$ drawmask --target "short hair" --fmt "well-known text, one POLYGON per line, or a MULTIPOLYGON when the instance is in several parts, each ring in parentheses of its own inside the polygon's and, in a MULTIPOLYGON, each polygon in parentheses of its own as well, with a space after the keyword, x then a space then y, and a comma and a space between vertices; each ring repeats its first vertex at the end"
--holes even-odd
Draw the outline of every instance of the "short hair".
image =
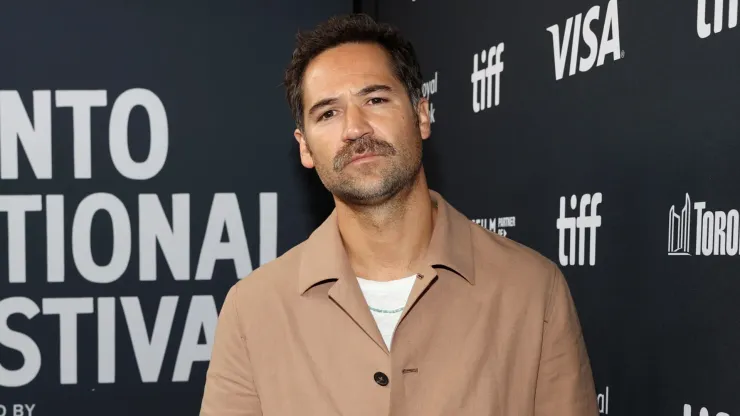
POLYGON ((346 43, 373 43, 383 47, 389 56, 393 75, 404 85, 414 110, 421 97, 422 75, 413 45, 403 37, 398 29, 388 24, 378 23, 366 14, 357 13, 346 15, 334 16, 323 22, 310 31, 300 32, 296 35, 296 46, 292 54, 292 58, 285 72, 284 79, 287 100, 292 114, 299 129, 303 129, 303 113, 304 113, 302 84, 305 71, 310 62, 324 51, 346 43))

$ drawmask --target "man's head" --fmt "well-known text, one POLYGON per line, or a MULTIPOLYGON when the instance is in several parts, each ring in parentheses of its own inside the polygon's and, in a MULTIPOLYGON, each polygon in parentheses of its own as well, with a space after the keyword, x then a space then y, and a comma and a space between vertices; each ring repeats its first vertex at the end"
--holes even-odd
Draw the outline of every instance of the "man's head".
POLYGON ((316 168, 319 177, 330 192, 345 202, 357 204, 374 204, 389 198, 414 181, 421 169, 422 143, 430 134, 428 103, 421 95, 422 76, 412 45, 390 26, 378 24, 367 15, 350 15, 330 19, 309 32, 298 34, 297 46, 285 75, 286 95, 297 126, 294 134, 299 144, 302 164, 308 168, 316 168))

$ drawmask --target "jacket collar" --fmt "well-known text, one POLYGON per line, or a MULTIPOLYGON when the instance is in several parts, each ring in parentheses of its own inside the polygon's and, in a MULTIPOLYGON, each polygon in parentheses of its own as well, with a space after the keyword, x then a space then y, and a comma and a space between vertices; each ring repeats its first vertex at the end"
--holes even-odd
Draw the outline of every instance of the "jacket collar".
MULTIPOLYGON (((430 196, 437 207, 437 215, 425 262, 430 268, 442 266, 451 270, 464 278, 472 285, 475 281, 473 248, 471 238, 471 221, 453 207, 436 191, 430 190, 430 196)), ((356 278, 348 259, 337 223, 336 208, 328 217, 305 241, 301 256, 298 280, 300 295, 313 286, 323 281, 356 278)))

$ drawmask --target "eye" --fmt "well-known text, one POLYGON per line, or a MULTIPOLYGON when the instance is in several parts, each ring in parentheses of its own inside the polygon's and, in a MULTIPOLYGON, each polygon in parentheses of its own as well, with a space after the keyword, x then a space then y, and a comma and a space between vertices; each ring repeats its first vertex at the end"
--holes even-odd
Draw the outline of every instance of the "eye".
POLYGON ((325 112, 319 117, 318 121, 321 121, 327 119, 333 115, 333 111, 335 110, 330 110, 325 112))
POLYGON ((370 99, 370 102, 373 104, 378 104, 389 101, 387 99, 380 97, 374 97, 370 99))

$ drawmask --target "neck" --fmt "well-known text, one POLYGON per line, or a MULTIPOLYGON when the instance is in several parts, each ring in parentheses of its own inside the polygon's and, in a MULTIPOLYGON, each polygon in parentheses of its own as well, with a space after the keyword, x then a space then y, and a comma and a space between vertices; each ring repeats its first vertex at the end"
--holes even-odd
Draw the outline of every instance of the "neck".
POLYGON ((388 281, 408 276, 417 272, 426 253, 434 226, 436 211, 431 200, 423 169, 422 169, 414 182, 407 188, 402 190, 388 200, 374 206, 362 206, 350 205, 335 199, 339 229, 351 265, 356 275, 368 279, 383 281, 388 281))

